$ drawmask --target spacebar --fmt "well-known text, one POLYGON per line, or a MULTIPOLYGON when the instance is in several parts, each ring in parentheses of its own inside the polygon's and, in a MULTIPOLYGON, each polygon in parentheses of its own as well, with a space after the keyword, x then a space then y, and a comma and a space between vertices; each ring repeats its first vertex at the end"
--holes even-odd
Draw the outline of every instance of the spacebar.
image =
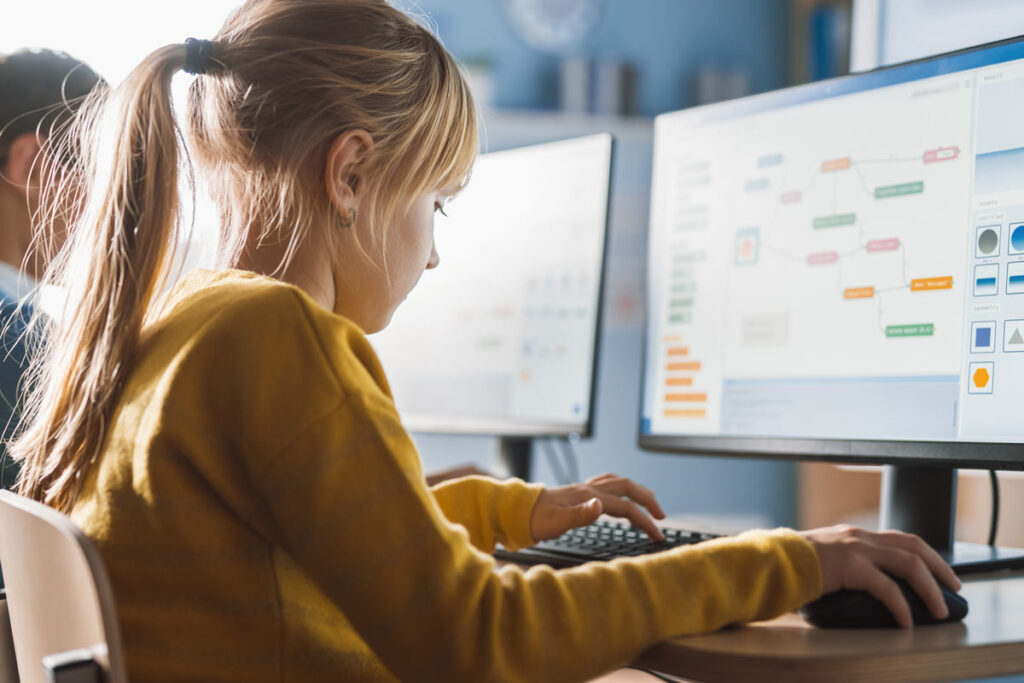
POLYGON ((558 546, 551 546, 544 544, 540 544, 527 549, 539 552, 552 554, 587 561, 591 561, 599 559, 603 559, 610 556, 607 551, 591 552, 579 551, 558 546))
POLYGON ((561 566, 572 566, 597 560, 608 559, 608 557, 569 551, 555 551, 539 546, 534 546, 515 551, 511 551, 501 548, 496 549, 495 556, 506 561, 519 562, 532 564, 537 563, 543 563, 561 566))

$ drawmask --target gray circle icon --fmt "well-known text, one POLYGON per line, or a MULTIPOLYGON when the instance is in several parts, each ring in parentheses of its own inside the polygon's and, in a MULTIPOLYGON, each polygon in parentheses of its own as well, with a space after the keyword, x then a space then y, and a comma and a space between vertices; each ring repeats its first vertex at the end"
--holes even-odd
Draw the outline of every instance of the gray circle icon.
POLYGON ((979 251, 983 254, 991 254, 997 250, 999 243, 999 237, 997 232, 992 229, 987 229, 982 231, 978 238, 978 245, 979 251))

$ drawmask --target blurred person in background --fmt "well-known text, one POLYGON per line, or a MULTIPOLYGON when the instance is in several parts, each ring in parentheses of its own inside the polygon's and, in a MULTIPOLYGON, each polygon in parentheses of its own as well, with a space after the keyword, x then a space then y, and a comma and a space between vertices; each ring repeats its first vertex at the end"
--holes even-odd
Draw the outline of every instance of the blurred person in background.
POLYGON ((47 160, 61 164, 75 163, 70 155, 46 160, 39 153, 48 135, 69 121, 86 95, 104 81, 88 66, 60 51, 23 49, 0 57, 0 334, 0 485, 9 489, 17 478, 17 467, 7 456, 7 443, 15 431, 19 420, 18 397, 26 361, 26 346, 23 339, 33 309, 37 304, 38 283, 47 265, 47 255, 56 253, 66 236, 62 228, 55 229, 42 240, 44 248, 34 249, 36 215, 40 205, 40 173, 47 160))

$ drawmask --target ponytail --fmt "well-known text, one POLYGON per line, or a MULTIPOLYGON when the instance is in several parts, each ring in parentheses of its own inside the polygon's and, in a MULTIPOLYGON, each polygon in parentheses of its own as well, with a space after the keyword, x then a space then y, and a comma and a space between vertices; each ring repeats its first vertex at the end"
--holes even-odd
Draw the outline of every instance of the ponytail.
POLYGON ((80 173, 53 179, 47 195, 54 205, 80 193, 81 218, 71 227, 68 243, 51 265, 44 282, 63 287, 69 295, 62 316, 41 344, 30 372, 32 390, 27 402, 27 430, 10 446, 14 458, 22 462, 18 493, 69 512, 93 463, 97 460, 110 422, 130 370, 144 324, 168 274, 177 239, 179 134, 172 110, 170 81, 186 62, 186 46, 173 44, 151 53, 113 92, 100 93, 84 105, 70 133, 79 140, 54 141, 55 145, 73 145, 83 157, 80 173))

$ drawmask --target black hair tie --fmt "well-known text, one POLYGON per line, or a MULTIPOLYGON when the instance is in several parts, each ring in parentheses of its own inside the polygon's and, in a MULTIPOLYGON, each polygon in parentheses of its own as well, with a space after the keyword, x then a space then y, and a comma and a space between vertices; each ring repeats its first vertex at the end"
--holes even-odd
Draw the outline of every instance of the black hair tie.
POLYGON ((212 56, 213 48, 212 42, 208 40, 191 38, 185 39, 186 53, 186 57, 183 71, 193 75, 199 75, 208 73, 215 67, 216 63, 212 56))

